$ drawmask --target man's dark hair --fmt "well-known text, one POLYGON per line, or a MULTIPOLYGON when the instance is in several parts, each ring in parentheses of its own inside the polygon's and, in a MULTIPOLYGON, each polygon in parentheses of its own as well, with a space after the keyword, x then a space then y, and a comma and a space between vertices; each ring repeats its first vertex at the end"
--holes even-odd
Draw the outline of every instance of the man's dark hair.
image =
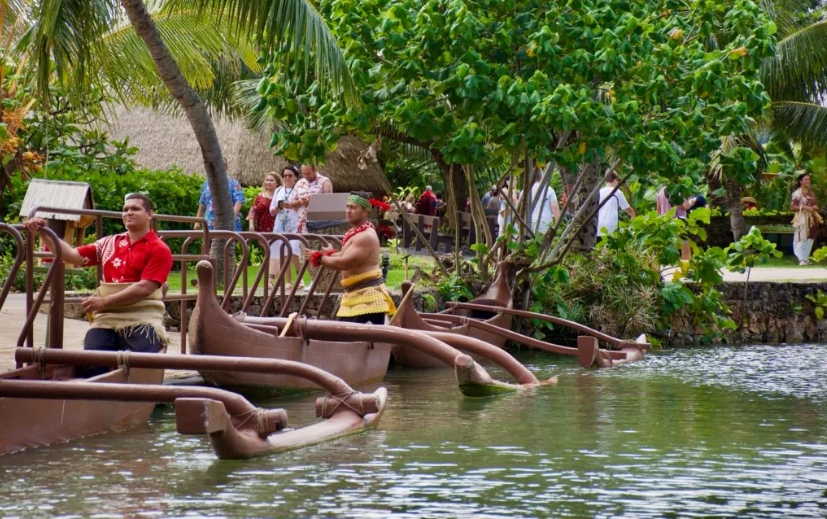
POLYGON ((605 182, 608 183, 614 182, 618 180, 619 178, 616 172, 612 171, 607 174, 605 178, 605 182))
POLYGON ((125 196, 125 201, 134 199, 141 200, 144 209, 148 212, 154 211, 154 206, 152 201, 149 196, 141 193, 130 193, 125 196))
POLYGON ((360 191, 351 191, 350 194, 359 196, 365 199, 365 200, 369 200, 374 197, 373 196, 370 192, 360 191))

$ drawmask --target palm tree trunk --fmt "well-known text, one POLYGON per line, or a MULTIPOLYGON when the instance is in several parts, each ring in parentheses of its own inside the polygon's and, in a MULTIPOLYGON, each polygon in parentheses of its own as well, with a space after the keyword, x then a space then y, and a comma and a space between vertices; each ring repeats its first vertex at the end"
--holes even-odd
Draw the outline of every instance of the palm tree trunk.
POLYGON ((730 219, 733 238, 736 242, 746 233, 745 222, 741 200, 741 188, 735 179, 730 177, 726 177, 725 184, 727 195, 727 202, 730 214, 730 219))
POLYGON ((186 80, 177 63, 171 55, 147 9, 142 0, 121 0, 121 4, 137 34, 147 46, 161 78, 169 91, 183 108, 194 132, 202 152, 206 175, 211 190, 216 229, 234 230, 234 215, 226 168, 222 156, 220 144, 212 121, 203 103, 186 80))

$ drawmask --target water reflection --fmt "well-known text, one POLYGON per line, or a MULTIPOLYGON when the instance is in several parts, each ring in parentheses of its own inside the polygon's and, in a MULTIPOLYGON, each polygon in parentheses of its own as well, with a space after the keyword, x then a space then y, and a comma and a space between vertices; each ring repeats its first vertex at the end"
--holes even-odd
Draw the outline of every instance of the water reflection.
MULTIPOLYGON (((538 517, 693 517, 813 517, 827 514, 827 443, 825 439, 827 384, 818 368, 827 348, 819 346, 783 348, 758 347, 682 350, 650 357, 647 361, 612 370, 582 371, 573 361, 525 353, 524 360, 543 375, 560 374, 559 386, 542 388, 530 394, 480 400, 461 399, 450 371, 392 371, 385 382, 392 400, 379 430, 291 453, 242 462, 215 460, 205 439, 177 436, 171 411, 160 409, 146 428, 0 458, 0 516, 67 515, 133 516, 155 510, 157 516, 202 515, 308 517, 538 517)), ((312 420, 314 395, 269 403, 286 407, 294 426, 312 420)))

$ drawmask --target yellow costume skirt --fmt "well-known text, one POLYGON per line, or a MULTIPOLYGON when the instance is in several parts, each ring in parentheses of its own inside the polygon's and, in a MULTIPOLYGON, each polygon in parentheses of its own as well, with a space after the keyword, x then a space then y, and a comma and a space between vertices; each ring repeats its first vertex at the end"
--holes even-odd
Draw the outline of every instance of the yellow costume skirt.
POLYGON ((337 317, 352 317, 375 313, 386 313, 392 316, 396 311, 395 305, 382 281, 382 272, 377 269, 342 279, 342 285, 345 290, 337 317))

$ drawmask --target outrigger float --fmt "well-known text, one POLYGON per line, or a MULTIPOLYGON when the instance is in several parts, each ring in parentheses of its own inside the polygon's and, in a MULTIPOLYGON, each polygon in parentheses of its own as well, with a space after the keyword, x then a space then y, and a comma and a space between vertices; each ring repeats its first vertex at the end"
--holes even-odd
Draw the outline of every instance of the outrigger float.
POLYGON ((337 377, 311 366, 295 362, 265 359, 120 352, 68 351, 42 348, 19 348, 16 352, 16 360, 33 364, 21 371, 35 370, 44 376, 80 366, 107 366, 117 370, 87 380, 20 378, 13 372, 0 376, 0 454, 6 454, 29 448, 115 431, 122 431, 146 422, 156 403, 175 403, 176 425, 179 433, 207 435, 217 456, 223 459, 240 459, 303 447, 362 431, 377 425, 387 405, 387 391, 381 387, 371 394, 357 392, 337 377), (208 371, 228 370, 252 373, 284 374, 305 379, 329 393, 316 401, 316 416, 323 421, 275 435, 287 426, 287 413, 282 409, 258 409, 237 393, 209 387, 162 385, 148 374, 163 373, 164 368, 208 371))

